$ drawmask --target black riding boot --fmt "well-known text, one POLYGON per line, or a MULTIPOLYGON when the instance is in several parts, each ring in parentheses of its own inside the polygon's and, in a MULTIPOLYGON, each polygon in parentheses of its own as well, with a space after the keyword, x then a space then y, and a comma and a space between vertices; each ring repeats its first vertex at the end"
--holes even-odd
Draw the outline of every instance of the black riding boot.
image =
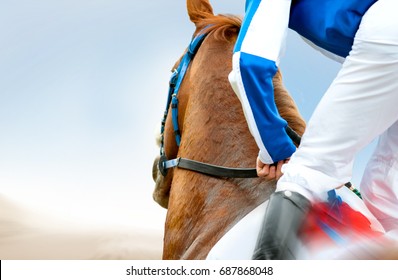
POLYGON ((311 204, 309 200, 297 192, 285 191, 280 191, 271 195, 262 226, 253 255, 253 260, 271 260, 296 259, 296 247, 298 243, 298 238, 297 234, 307 214, 311 204))

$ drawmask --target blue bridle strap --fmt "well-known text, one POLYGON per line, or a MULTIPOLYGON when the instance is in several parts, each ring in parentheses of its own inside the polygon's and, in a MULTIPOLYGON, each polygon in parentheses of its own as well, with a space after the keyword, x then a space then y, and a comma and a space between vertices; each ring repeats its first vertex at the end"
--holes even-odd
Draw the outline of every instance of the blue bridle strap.
POLYGON ((208 33, 204 32, 206 28, 200 33, 194 37, 188 47, 187 51, 182 58, 176 70, 174 70, 170 79, 170 83, 167 102, 166 107, 163 118, 161 128, 161 148, 160 152, 162 156, 164 153, 164 135, 165 125, 170 106, 171 104, 172 114, 172 121, 175 138, 178 147, 180 146, 181 140, 181 133, 179 128, 178 117, 178 96, 179 90, 185 75, 190 64, 201 44, 205 38, 208 33))

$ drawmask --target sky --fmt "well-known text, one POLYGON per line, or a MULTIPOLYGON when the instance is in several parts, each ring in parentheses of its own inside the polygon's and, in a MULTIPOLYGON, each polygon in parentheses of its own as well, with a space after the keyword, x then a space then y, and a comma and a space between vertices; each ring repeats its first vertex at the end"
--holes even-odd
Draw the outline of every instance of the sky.
MULTIPOLYGON (((159 153, 154 140, 165 106, 170 69, 189 43, 194 27, 187 16, 185 1, 73 0, 63 0, 53 1, 3 0, 0 12, 0 195, 11 198, 48 215, 60 215, 65 219, 82 221, 89 224, 102 223, 125 226, 136 226, 146 229, 162 231, 166 211, 152 201, 153 182, 151 176, 153 159, 159 153)), ((296 101, 303 116, 308 120, 318 102, 339 69, 339 64, 324 57, 308 46, 294 33, 289 32, 286 53, 282 59, 281 68, 286 86, 296 101)), ((218 0, 211 2, 216 13, 244 14, 244 1, 218 0)), ((362 171, 372 146, 360 154, 355 165, 353 182, 359 184, 362 171)))

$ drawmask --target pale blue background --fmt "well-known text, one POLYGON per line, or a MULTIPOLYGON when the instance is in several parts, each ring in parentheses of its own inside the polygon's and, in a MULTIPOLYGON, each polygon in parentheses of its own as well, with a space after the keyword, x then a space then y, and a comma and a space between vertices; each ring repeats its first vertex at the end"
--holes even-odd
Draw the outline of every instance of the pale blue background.
MULTIPOLYGON (((136 225, 147 229, 162 230, 165 211, 151 200, 153 185, 151 177, 152 160, 158 153, 154 140, 155 130, 160 121, 165 105, 170 69, 187 45, 194 29, 186 14, 185 1, 71 0, 61 0, 55 1, 1 0, 0 19, 0 194, 20 201, 40 211, 73 220, 79 219, 88 223, 108 223, 120 225, 136 225)), ((339 68, 338 64, 324 57, 306 45, 295 34, 289 33, 287 52, 281 66, 286 86, 293 95, 304 117, 308 120, 321 96, 331 82, 339 68)), ((212 2, 216 13, 234 13, 243 14, 244 1, 217 0, 212 2)), ((355 167, 354 183, 358 184, 369 150, 365 150, 360 156, 355 167)))

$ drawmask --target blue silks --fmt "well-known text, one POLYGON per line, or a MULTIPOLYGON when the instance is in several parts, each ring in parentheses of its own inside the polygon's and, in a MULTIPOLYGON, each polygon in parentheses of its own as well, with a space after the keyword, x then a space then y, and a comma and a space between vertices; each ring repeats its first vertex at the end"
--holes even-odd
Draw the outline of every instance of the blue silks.
POLYGON ((351 50, 354 38, 360 24, 362 17, 365 13, 377 0, 293 0, 292 3, 289 23, 289 27, 294 30, 320 47, 345 58, 351 50))

